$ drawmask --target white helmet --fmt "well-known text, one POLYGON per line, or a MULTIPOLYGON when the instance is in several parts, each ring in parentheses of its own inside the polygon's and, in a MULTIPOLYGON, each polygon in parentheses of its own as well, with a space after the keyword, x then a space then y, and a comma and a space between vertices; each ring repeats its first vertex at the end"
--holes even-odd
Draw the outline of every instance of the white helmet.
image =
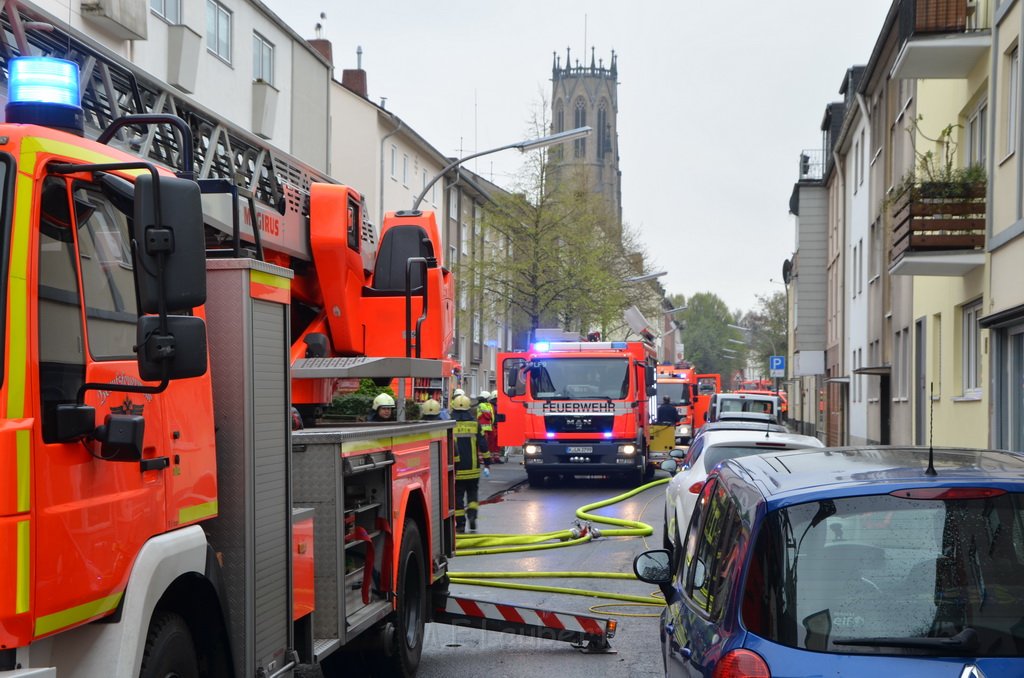
POLYGON ((429 416, 438 415, 440 412, 440 403, 434 399, 429 399, 421 403, 420 407, 422 415, 429 416))
POLYGON ((460 388, 456 388, 453 393, 453 397, 463 396, 465 395, 465 391, 464 390, 460 388))
POLYGON ((453 398, 451 405, 453 410, 462 411, 470 410, 471 404, 470 399, 464 395, 458 395, 453 398))
POLYGON ((481 401, 486 401, 490 399, 491 395, 489 391, 481 391, 479 394, 478 399, 481 401))
POLYGON ((372 408, 376 412, 380 407, 395 408, 395 402, 392 396, 391 396, 386 393, 381 393, 374 398, 372 408))

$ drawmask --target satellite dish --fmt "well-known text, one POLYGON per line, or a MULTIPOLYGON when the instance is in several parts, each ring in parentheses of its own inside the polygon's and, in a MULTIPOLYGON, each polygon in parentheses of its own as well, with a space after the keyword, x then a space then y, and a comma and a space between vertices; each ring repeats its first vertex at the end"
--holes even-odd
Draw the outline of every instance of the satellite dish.
POLYGON ((791 259, 784 260, 782 271, 782 276, 784 283, 788 285, 791 281, 793 276, 792 271, 793 265, 791 259))

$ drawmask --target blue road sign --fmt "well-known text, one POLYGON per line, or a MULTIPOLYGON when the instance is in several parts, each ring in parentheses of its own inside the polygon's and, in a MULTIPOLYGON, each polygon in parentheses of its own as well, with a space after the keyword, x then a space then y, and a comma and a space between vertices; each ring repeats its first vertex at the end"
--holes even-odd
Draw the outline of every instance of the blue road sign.
POLYGON ((770 356, 769 361, 769 377, 785 377, 785 366, 786 360, 785 356, 770 356))

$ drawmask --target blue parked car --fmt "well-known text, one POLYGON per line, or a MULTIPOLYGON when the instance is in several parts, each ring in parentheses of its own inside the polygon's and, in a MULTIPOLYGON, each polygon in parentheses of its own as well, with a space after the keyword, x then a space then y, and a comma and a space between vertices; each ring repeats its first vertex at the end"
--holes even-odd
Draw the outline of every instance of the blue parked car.
POLYGON ((661 586, 667 601, 660 634, 667 675, 716 677, 897 676, 904 678, 970 678, 1024 676, 1024 455, 994 450, 935 449, 933 476, 926 447, 812 448, 726 460, 710 474, 688 525, 679 525, 674 550, 651 550, 637 556, 633 567, 640 579, 661 586))

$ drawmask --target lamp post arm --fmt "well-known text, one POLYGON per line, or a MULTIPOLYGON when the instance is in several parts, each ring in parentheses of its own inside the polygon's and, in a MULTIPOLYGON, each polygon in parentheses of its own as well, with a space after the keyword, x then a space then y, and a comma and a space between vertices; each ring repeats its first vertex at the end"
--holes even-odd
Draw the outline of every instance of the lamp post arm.
POLYGON ((458 159, 450 163, 439 172, 424 186, 422 190, 415 199, 412 208, 413 210, 417 210, 428 190, 450 171, 461 164, 469 160, 485 155, 501 151, 521 147, 521 142, 507 145, 474 153, 458 159))

